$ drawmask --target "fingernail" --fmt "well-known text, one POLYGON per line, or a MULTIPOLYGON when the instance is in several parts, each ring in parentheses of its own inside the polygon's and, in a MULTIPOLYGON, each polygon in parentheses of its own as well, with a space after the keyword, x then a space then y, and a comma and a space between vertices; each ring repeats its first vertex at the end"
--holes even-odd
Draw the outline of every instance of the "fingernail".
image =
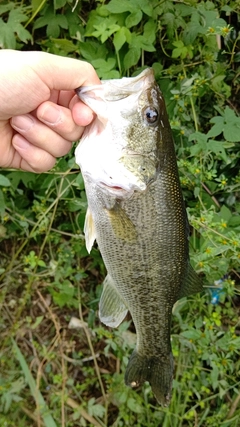
POLYGON ((19 115, 21 116, 16 116, 12 118, 11 123, 12 127, 16 130, 21 131, 27 131, 33 126, 34 122, 33 118, 29 115, 19 115))
POLYGON ((48 106, 50 105, 46 106, 42 113, 39 117, 40 120, 48 124, 53 125, 59 123, 61 120, 61 111, 57 108, 53 106, 48 106))
POLYGON ((31 144, 29 142, 19 135, 15 135, 13 139, 13 144, 14 148, 18 151, 18 149, 21 150, 28 150, 30 148, 31 144))

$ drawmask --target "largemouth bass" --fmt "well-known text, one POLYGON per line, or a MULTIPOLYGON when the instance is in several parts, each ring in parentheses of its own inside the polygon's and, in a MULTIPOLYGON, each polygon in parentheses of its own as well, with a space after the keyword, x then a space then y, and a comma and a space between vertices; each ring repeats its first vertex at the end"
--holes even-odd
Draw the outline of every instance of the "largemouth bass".
POLYGON ((175 302, 179 299, 202 290, 202 284, 189 262, 188 238, 189 228, 180 185, 172 135, 162 94, 155 80, 152 69, 146 69, 136 77, 105 81, 101 85, 76 89, 80 99, 96 112, 96 120, 86 128, 82 139, 76 150, 76 161, 80 166, 84 180, 88 203, 85 226, 86 245, 89 253, 96 238, 108 273, 104 282, 99 311, 101 321, 108 326, 116 328, 130 311, 137 333, 137 345, 129 361, 125 375, 125 382, 132 387, 137 387, 148 380, 157 401, 165 407, 170 403, 173 373, 173 358, 171 348, 170 335, 172 308, 175 302))

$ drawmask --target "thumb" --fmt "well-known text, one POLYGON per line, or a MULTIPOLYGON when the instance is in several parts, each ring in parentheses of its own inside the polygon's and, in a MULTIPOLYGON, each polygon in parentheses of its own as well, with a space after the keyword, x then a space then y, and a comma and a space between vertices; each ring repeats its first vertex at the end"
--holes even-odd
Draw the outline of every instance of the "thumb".
POLYGON ((36 55, 36 59, 37 71, 44 83, 48 86, 50 90, 73 90, 81 86, 88 86, 100 84, 100 81, 92 65, 84 61, 71 58, 63 57, 43 52, 34 52, 36 55))

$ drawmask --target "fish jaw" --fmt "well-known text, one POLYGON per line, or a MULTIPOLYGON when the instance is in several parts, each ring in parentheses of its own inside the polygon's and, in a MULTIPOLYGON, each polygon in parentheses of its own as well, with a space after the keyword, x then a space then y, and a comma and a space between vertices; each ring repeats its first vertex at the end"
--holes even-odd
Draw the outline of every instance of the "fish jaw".
POLYGON ((141 192, 146 190, 146 184, 143 182, 125 167, 122 161, 123 156, 123 152, 121 148, 115 144, 112 143, 112 136, 110 127, 107 127, 101 123, 97 118, 91 126, 89 126, 75 152, 76 162, 80 167, 84 178, 94 182, 97 186, 101 188, 104 193, 121 198, 128 198, 132 196, 135 191, 141 192), (97 145, 95 142, 97 139, 97 145))
MULTIPOLYGON (((134 100, 138 97, 141 92, 146 90, 150 86, 155 83, 154 74, 152 69, 148 68, 136 76, 131 78, 125 77, 121 79, 102 80, 102 84, 98 85, 88 86, 83 86, 75 90, 80 99, 90 107, 100 117, 104 117, 108 113, 107 102, 123 100, 131 95, 132 95, 134 100), (101 102, 104 101, 105 107, 101 102)), ((129 110, 129 103, 128 108, 129 110)))
POLYGON ((158 133, 158 127, 148 126, 144 119, 142 111, 145 101, 151 105, 154 96, 158 96, 159 90, 154 82, 154 78, 152 69, 147 69, 134 78, 125 78, 118 80, 103 81, 101 85, 80 88, 77 92, 81 100, 87 104, 97 115, 95 119, 86 129, 75 153, 76 163, 80 166, 83 176, 88 178, 97 185, 106 193, 119 198, 130 198, 134 192, 144 192, 149 184, 156 178, 157 165, 159 161, 156 156, 158 133), (143 138, 143 144, 139 149, 139 138, 143 138))

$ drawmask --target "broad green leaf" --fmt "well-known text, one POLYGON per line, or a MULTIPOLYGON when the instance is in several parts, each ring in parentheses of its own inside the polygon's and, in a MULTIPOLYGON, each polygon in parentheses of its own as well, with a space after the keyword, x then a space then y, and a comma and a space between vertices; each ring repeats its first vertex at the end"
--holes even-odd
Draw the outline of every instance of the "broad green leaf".
POLYGON ((56 18, 56 21, 60 27, 64 29, 68 29, 68 22, 65 16, 61 14, 57 14, 59 15, 56 15, 55 20, 56 18))
POLYGON ((65 16, 60 14, 58 15, 53 15, 51 20, 48 22, 47 29, 47 35, 50 37, 58 38, 60 34, 60 27, 66 29, 68 28, 68 24, 67 20, 65 16))
POLYGON ((214 364, 212 367, 212 369, 210 373, 211 379, 211 381, 213 389, 214 391, 217 388, 218 384, 219 371, 218 367, 214 364))
POLYGON ((228 224, 228 226, 233 227, 235 227, 240 226, 240 215, 235 215, 237 216, 233 216, 229 219, 228 224))
POLYGON ((224 162, 228 163, 229 160, 227 154, 225 150, 224 143, 225 142, 213 140, 210 139, 208 142, 208 151, 213 152, 217 154, 222 158, 224 162))
POLYGON ((240 125, 235 124, 235 123, 231 125, 231 122, 230 124, 225 126, 223 132, 224 137, 227 141, 232 142, 240 142, 240 125))
POLYGON ((122 1, 116 0, 112 0, 108 3, 107 8, 111 13, 135 12, 134 11, 136 10, 136 3, 132 1, 126 0, 120 0, 122 1))
POLYGON ((174 5, 174 9, 183 17, 191 15, 192 16, 194 14, 195 10, 195 8, 191 6, 181 3, 177 3, 175 4, 174 5))
POLYGON ((66 54, 77 51, 76 50, 76 46, 71 40, 56 38, 52 38, 52 42, 54 42, 55 46, 59 49, 66 54))
POLYGON ((233 110, 232 110, 228 107, 226 107, 224 111, 224 117, 220 116, 214 117, 210 120, 211 123, 215 123, 213 127, 210 130, 207 135, 209 137, 214 137, 219 135, 223 133, 225 139, 230 142, 240 142, 240 118, 236 116, 233 110))
POLYGON ((130 410, 136 413, 140 413, 139 414, 143 412, 143 407, 139 405, 136 401, 136 400, 131 397, 127 399, 127 405, 130 410))
POLYGON ((178 41, 173 42, 173 45, 178 48, 180 48, 184 47, 184 43, 180 40, 178 41))
POLYGON ((127 70, 133 66, 137 64, 141 55, 141 49, 139 48, 134 47, 130 48, 124 58, 124 68, 127 70))
POLYGON ((80 52, 83 57, 84 58, 88 61, 91 62, 95 59, 101 58, 105 58, 107 55, 107 50, 105 46, 96 41, 85 41, 84 43, 82 42, 79 43, 80 48, 80 52))
POLYGON ((140 9, 133 12, 129 15, 127 17, 125 23, 127 28, 130 28, 136 25, 141 21, 142 17, 142 13, 140 9))
POLYGON ((240 62, 240 52, 237 52, 234 56, 233 60, 235 61, 233 62, 240 62))
POLYGON ((187 48, 185 47, 181 47, 183 48, 177 48, 173 49, 172 54, 172 58, 176 58, 180 57, 184 59, 187 55, 187 48))
POLYGON ((226 123, 230 122, 234 122, 238 120, 239 120, 239 124, 240 122, 240 118, 238 118, 235 114, 235 113, 232 109, 227 106, 224 111, 224 118, 226 123))
POLYGON ((0 175, 0 186, 6 187, 11 186, 11 183, 8 178, 3 175, 0 175))
POLYGON ((153 13, 153 5, 151 4, 151 0, 137 0, 136 2, 143 12, 150 17, 152 17, 153 13))
POLYGON ((114 35, 113 42, 115 48, 117 52, 119 51, 126 41, 127 40, 126 35, 126 29, 125 27, 121 27, 114 35))
POLYGON ((16 45, 16 41, 15 37, 14 32, 11 27, 7 24, 0 18, 0 47, 2 48, 15 49, 16 45))
POLYGON ((42 3, 42 0, 31 0, 31 6, 33 11, 35 11, 39 8, 42 3))
POLYGON ((42 267, 46 267, 46 263, 42 260, 39 260, 37 264, 38 264, 38 266, 42 267))
POLYGON ((173 13, 169 12, 166 12, 162 17, 162 23, 167 26, 166 27, 167 33, 170 39, 171 39, 174 37, 174 33, 176 29, 176 25, 175 16, 173 13))
POLYGON ((54 9, 56 10, 63 7, 67 2, 67 0, 54 0, 54 9))
POLYGON ((47 36, 50 37, 58 38, 60 34, 60 28, 58 24, 54 19, 52 22, 51 20, 47 26, 47 36))
POLYGON ((15 48, 16 44, 16 33, 19 39, 25 43, 32 38, 31 34, 24 27, 21 23, 27 21, 27 17, 22 11, 22 7, 16 9, 12 9, 9 13, 8 19, 7 23, 2 22, 2 24, 0 19, 0 42, 3 46, 7 48, 15 48), (2 44, 1 42, 2 38, 2 44))
POLYGON ((207 134, 208 137, 215 137, 219 135, 223 132, 223 120, 222 122, 216 123, 210 130, 207 134))
POLYGON ((87 207, 87 202, 83 201, 80 199, 74 199, 76 200, 71 200, 67 205, 68 210, 71 212, 81 211, 85 211, 87 207))
POLYGON ((6 205, 5 202, 4 195, 1 189, 0 190, 0 214, 4 214, 6 205))
POLYGON ((14 4, 13 2, 9 2, 9 3, 4 5, 0 5, 0 15, 2 15, 11 10, 14 8, 14 4))
POLYGON ((202 151, 206 151, 207 149, 207 137, 206 135, 201 133, 202 132, 195 132, 189 136, 189 141, 196 141, 196 143, 192 146, 190 148, 190 152, 193 157, 202 151))
POLYGON ((108 58, 108 60, 107 61, 101 58, 99 58, 97 59, 92 61, 92 65, 95 67, 100 78, 107 79, 118 78, 120 77, 119 72, 115 69, 116 63, 116 62, 115 58, 108 58))
POLYGON ((50 16, 47 14, 46 14, 43 16, 38 18, 34 23, 33 28, 34 30, 40 28, 41 28, 49 24, 50 20, 51 22, 52 15, 50 16))
POLYGON ((163 65, 157 62, 154 62, 152 65, 152 67, 154 71, 155 78, 158 79, 161 75, 162 77, 163 65))
POLYGON ((17 9, 12 9, 9 14, 8 23, 8 25, 12 26, 20 23, 21 22, 23 22, 27 21, 27 16, 23 13, 21 8, 15 8, 17 9))
POLYGON ((228 208, 224 205, 223 205, 220 210, 219 215, 220 217, 226 221, 228 221, 232 216, 232 214, 229 208, 228 208))
POLYGON ((222 126, 224 122, 224 118, 221 116, 223 115, 219 116, 218 116, 211 118, 210 123, 211 123, 219 124, 219 126, 221 122, 222 126))
POLYGON ((133 32, 132 35, 132 37, 130 45, 131 48, 137 48, 145 50, 149 52, 154 52, 155 50, 155 48, 153 44, 148 41, 147 37, 146 37, 143 35, 139 35, 133 32))
POLYGON ((95 31, 92 32, 92 36, 97 37, 95 38, 100 38, 102 44, 103 43, 114 33, 117 32, 120 28, 120 26, 116 24, 113 24, 107 25, 107 22, 104 22, 99 25, 94 25, 95 31))
POLYGON ((194 23, 190 23, 186 28, 183 34, 183 41, 185 45, 193 44, 196 39, 198 35, 202 33, 202 27, 198 24, 194 23))
POLYGON ((103 69, 107 71, 111 70, 116 64, 116 60, 114 58, 110 58, 106 61, 105 59, 100 58, 93 61, 92 62, 92 63, 94 67, 103 69))
POLYGON ((19 38, 22 42, 27 43, 28 40, 32 40, 32 37, 28 30, 26 30, 21 24, 17 24, 19 25, 16 25, 15 30, 19 38))
POLYGON ((89 407, 89 412, 92 416, 97 417, 103 418, 102 417, 104 416, 105 412, 105 407, 100 404, 93 404, 93 405, 89 407))
POLYGON ((184 331, 181 333, 181 337, 182 336, 185 338, 192 340, 198 340, 201 336, 201 331, 194 329, 189 329, 191 330, 184 331))
POLYGON ((194 190, 194 196, 196 199, 199 195, 201 190, 200 187, 195 187, 194 190))
POLYGON ((157 30, 156 26, 157 26, 155 21, 151 19, 144 25, 144 33, 143 35, 146 40, 148 40, 148 43, 154 43, 156 38, 156 30, 157 30))

